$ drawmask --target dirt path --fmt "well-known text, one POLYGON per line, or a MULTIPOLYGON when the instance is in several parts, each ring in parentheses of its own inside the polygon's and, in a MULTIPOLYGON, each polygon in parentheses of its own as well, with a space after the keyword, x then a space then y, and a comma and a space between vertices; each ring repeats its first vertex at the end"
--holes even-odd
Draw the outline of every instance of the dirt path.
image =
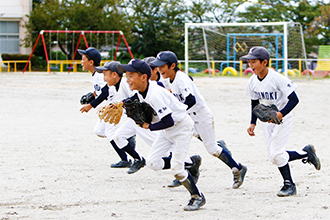
MULTIPOLYGON (((170 171, 155 172, 145 167, 135 174, 129 176, 124 169, 110 169, 109 164, 120 160, 106 139, 99 138, 93 134, 93 128, 96 121, 96 115, 94 110, 85 115, 80 113, 79 97, 92 89, 90 75, 85 73, 69 74, 50 74, 30 73, 26 74, 0 73, 0 80, 0 172, 0 219, 164 219, 329 219, 330 195, 329 167, 330 155, 330 79, 298 82, 297 92, 300 102, 294 111, 294 123, 290 137, 288 150, 300 150, 305 144, 314 143, 322 163, 322 171, 317 171, 311 166, 297 161, 290 163, 293 178, 297 186, 297 195, 289 198, 280 198, 275 195, 283 183, 276 167, 269 162, 261 128, 257 126, 256 137, 250 138, 246 132, 250 117, 250 101, 244 94, 247 79, 230 77, 210 78, 196 78, 195 82, 206 100, 214 115, 217 138, 225 140, 235 159, 248 167, 248 171, 244 184, 237 190, 232 189, 232 175, 230 169, 217 159, 209 155, 198 140, 192 139, 189 155, 200 154, 203 160, 198 188, 206 195, 207 204, 197 212, 186 212, 182 209, 189 199, 189 195, 183 187, 171 189, 165 186, 174 179, 170 171)), ((137 148, 142 155, 146 156, 150 148, 138 137, 137 148)))

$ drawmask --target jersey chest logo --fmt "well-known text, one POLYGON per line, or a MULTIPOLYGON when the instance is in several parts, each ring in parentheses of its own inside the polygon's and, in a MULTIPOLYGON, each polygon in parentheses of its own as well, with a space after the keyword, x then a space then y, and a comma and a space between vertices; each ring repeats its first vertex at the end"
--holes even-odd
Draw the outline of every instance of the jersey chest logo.
POLYGON ((277 92, 255 92, 258 97, 258 99, 271 100, 277 100, 277 92))
POLYGON ((101 89, 101 87, 97 84, 95 84, 94 87, 95 91, 100 91, 101 89))

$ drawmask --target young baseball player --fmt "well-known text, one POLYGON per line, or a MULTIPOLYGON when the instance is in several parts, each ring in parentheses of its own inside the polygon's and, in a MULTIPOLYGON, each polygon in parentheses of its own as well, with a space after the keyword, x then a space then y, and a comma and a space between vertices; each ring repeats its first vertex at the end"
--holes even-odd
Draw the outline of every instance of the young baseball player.
POLYGON ((147 166, 154 170, 170 169, 171 168, 174 173, 175 178, 179 180, 191 194, 191 199, 187 206, 184 207, 184 210, 189 211, 196 210, 205 204, 205 199, 204 194, 200 193, 192 177, 184 168, 184 162, 188 152, 193 130, 193 122, 186 112, 186 106, 181 103, 167 90, 157 85, 156 81, 148 81, 151 75, 151 71, 149 65, 143 61, 138 59, 133 59, 126 65, 120 65, 119 70, 126 71, 127 81, 131 90, 138 90, 135 95, 139 100, 141 102, 146 102, 154 109, 156 114, 153 118, 151 124, 145 123, 141 126, 145 129, 148 129, 152 131, 160 131, 156 139, 153 143, 149 154, 147 158, 147 166), (172 148, 172 157, 168 159, 163 158, 163 155, 170 151, 172 148))
MULTIPOLYGON (((111 61, 106 63, 103 67, 95 67, 96 72, 103 72, 104 79, 107 83, 102 89, 101 94, 94 100, 91 103, 83 105, 80 110, 83 114, 83 112, 88 112, 91 108, 95 108, 105 100, 107 100, 106 104, 120 100, 130 96, 132 92, 130 90, 126 81, 123 77, 123 72, 120 72, 117 68, 120 63, 115 61, 111 61)), ((134 170, 138 165, 140 169, 145 164, 144 159, 140 157, 129 142, 126 147, 122 148, 118 148, 114 142, 113 139, 114 134, 118 126, 113 124, 106 123, 101 119, 101 123, 104 127, 104 133, 105 135, 120 157, 121 161, 116 164, 112 164, 111 167, 113 168, 130 167, 134 170), (133 166, 135 167, 131 167, 131 161, 127 161, 127 155, 125 151, 135 159, 133 166)))
POLYGON ((159 82, 161 82, 157 84, 159 84, 161 83, 164 88, 170 90, 169 80, 168 79, 164 79, 160 74, 157 67, 152 64, 152 62, 156 60, 156 58, 152 56, 151 57, 147 57, 142 60, 147 63, 150 66, 151 70, 151 75, 150 80, 159 82))
MULTIPOLYGON (((261 122, 266 142, 269 157, 271 162, 277 166, 284 180, 284 185, 276 195, 280 197, 295 195, 296 193, 296 187, 292 179, 288 162, 299 159, 303 159, 303 162, 308 162, 314 165, 317 170, 320 170, 321 166, 320 162, 315 153, 314 145, 307 145, 300 152, 296 151, 286 151, 287 144, 293 120, 292 109, 297 105, 299 101, 295 91, 297 87, 291 80, 279 73, 267 67, 269 63, 270 55, 268 51, 263 47, 253 47, 246 56, 241 57, 240 59, 247 62, 254 72, 254 74, 249 79, 245 94, 251 99, 251 103, 252 109, 260 103, 266 105, 270 105, 274 104, 279 110, 277 114, 278 119, 283 122, 281 124, 277 124, 269 122, 261 122)), ((257 118, 252 112, 251 123, 247 131, 250 136, 255 136, 254 130, 256 125, 257 118)))
MULTIPOLYGON (((137 134, 151 147, 156 138, 160 131, 150 131, 152 130, 142 128, 135 123, 136 122, 129 117, 126 122, 116 130, 113 139, 114 144, 120 149, 124 148, 127 144, 127 138, 137 134)), ((185 167, 190 173, 193 176, 195 183, 198 181, 199 173, 199 167, 201 163, 201 159, 199 155, 195 155, 186 159, 185 163, 185 167)), ((160 81, 165 81, 158 72, 156 67, 150 66, 150 62, 151 62, 157 59, 153 57, 147 57, 142 60, 147 63, 151 68, 151 72, 150 81, 156 81, 158 85, 164 87, 164 84, 160 81)), ((132 166, 128 171, 129 174, 137 172, 141 168, 137 166, 132 166)), ((171 159, 166 156, 162 158, 167 160, 171 159)), ((171 153, 167 153, 167 155, 171 153)))
MULTIPOLYGON (((101 94, 101 90, 106 84, 105 80, 104 82, 103 74, 98 73, 94 68, 100 65, 101 57, 101 55, 98 50, 92 47, 90 47, 86 50, 80 50, 78 49, 79 54, 82 55, 81 63, 83 71, 90 71, 92 74, 92 81, 94 89, 93 93, 95 97, 99 96, 101 94)), ((94 128, 94 133, 99 136, 101 137, 105 137, 104 130, 104 123, 101 123, 98 119, 97 122, 94 128)))
MULTIPOLYGON (((194 122, 195 131, 199 136, 209 154, 222 160, 225 164, 231 168, 234 178, 233 188, 236 189, 240 187, 243 183, 245 175, 247 170, 246 166, 236 163, 229 152, 217 144, 214 128, 214 123, 213 116, 203 97, 191 79, 183 72, 178 67, 178 61, 176 55, 170 51, 165 51, 158 53, 156 60, 152 62, 152 65, 157 66, 160 73, 165 79, 169 78, 170 84, 170 88, 174 96, 181 102, 185 104, 188 113, 194 122)), ((175 179, 172 184, 168 187, 175 187, 180 185, 175 179)))

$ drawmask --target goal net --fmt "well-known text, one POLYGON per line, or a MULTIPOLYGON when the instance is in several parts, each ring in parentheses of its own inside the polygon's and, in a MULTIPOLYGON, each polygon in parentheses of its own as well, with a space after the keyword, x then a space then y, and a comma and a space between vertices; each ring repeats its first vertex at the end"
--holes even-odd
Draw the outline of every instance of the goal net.
POLYGON ((257 46, 263 46, 269 51, 271 59, 270 64, 276 71, 281 72, 288 76, 299 76, 303 75, 303 71, 307 68, 307 60, 301 26, 299 23, 275 22, 269 22, 265 23, 187 23, 185 27, 185 72, 194 68, 207 73, 212 73, 212 69, 224 75, 228 73, 240 75, 247 74, 246 70, 248 66, 246 63, 240 64, 239 58, 247 54, 252 47, 257 46))

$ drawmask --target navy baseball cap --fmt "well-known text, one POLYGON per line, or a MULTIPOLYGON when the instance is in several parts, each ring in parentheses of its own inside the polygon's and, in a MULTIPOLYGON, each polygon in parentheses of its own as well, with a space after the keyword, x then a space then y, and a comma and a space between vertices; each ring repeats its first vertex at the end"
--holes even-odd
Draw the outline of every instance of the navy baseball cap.
POLYGON ((149 65, 145 62, 139 59, 135 58, 131 60, 130 60, 128 64, 124 65, 121 64, 118 66, 118 70, 122 72, 127 72, 125 71, 132 72, 141 72, 142 74, 146 74, 148 79, 150 78, 151 74, 151 70, 149 65))
POLYGON ((142 60, 142 61, 146 62, 149 66, 154 67, 156 67, 151 63, 156 60, 156 58, 152 56, 149 57, 147 57, 142 60))
POLYGON ((84 54, 89 56, 94 62, 94 66, 99 66, 100 64, 101 59, 101 55, 98 50, 92 47, 90 47, 86 50, 79 50, 79 49, 77 50, 81 56, 82 55, 84 54))
POLYGON ((240 60, 244 60, 242 61, 257 59, 268 60, 269 62, 270 56, 270 55, 266 48, 262 47, 252 47, 249 52, 248 55, 246 55, 240 58, 240 60))
POLYGON ((178 63, 178 61, 177 57, 173 52, 169 51, 162 51, 157 54, 157 57, 155 61, 151 62, 152 65, 156 67, 162 66, 168 63, 175 63, 177 67, 178 63))
POLYGON ((120 76, 124 75, 123 74, 123 72, 118 70, 118 66, 120 65, 120 62, 116 61, 109 61, 105 63, 104 66, 100 67, 95 67, 96 71, 100 73, 101 73, 105 70, 109 70, 115 72, 120 76))

